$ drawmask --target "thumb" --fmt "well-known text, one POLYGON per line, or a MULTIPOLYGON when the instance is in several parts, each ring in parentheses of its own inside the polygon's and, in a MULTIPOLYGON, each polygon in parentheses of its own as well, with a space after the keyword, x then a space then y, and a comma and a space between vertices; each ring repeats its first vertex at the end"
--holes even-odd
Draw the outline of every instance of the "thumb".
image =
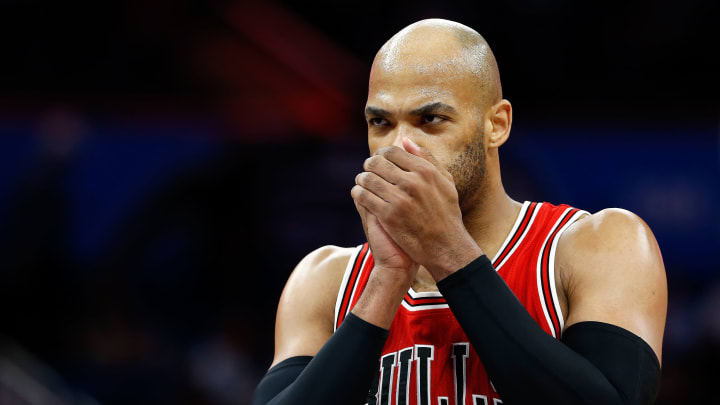
POLYGON ((367 210, 355 201, 354 200, 355 206, 361 218, 363 229, 366 235, 367 235, 368 225, 367 225, 369 213, 368 214, 367 210))
POLYGON ((444 167, 440 165, 431 153, 426 149, 418 145, 408 137, 403 137, 402 142, 404 149, 409 153, 419 157, 430 162, 434 166, 446 177, 452 180, 452 176, 450 174, 444 167))
POLYGON ((403 148, 408 152, 429 161, 434 164, 437 164, 433 156, 427 150, 423 148, 418 145, 408 137, 403 137, 402 142, 403 148))

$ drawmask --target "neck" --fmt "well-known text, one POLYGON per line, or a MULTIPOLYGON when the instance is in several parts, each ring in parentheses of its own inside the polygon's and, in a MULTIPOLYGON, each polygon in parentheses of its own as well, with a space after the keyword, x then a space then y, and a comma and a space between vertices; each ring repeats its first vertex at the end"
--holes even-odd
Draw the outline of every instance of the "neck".
POLYGON ((466 228, 478 245, 488 257, 492 259, 510 231, 520 211, 522 204, 511 199, 506 193, 498 175, 490 177, 487 185, 483 189, 483 194, 467 209, 463 213, 463 221, 466 228))
MULTIPOLYGON (((523 205, 511 199, 505 192, 499 173, 499 166, 497 161, 490 168, 495 174, 488 172, 486 184, 480 187, 482 195, 477 198, 467 207, 463 207, 463 224, 483 252, 492 260, 511 230, 523 205)), ((433 278, 428 271, 421 266, 413 283, 414 290, 418 292, 437 291, 433 278)))
MULTIPOLYGON (((483 197, 476 200, 470 207, 463 212, 463 221, 467 230, 481 249, 491 260, 497 253, 512 228, 523 205, 511 199, 505 192, 500 181, 493 188, 483 187, 483 197)), ((428 271, 421 266, 413 283, 413 288, 416 292, 437 291, 433 278, 428 271)))

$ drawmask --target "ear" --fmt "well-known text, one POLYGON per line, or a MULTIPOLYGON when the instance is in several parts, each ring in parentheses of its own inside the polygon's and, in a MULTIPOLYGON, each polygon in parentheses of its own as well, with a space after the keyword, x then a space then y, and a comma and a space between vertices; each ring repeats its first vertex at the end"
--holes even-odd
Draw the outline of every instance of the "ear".
POLYGON ((485 125, 485 133, 488 148, 498 148, 505 143, 509 137, 512 123, 512 107, 509 101, 503 98, 502 100, 490 107, 485 125))

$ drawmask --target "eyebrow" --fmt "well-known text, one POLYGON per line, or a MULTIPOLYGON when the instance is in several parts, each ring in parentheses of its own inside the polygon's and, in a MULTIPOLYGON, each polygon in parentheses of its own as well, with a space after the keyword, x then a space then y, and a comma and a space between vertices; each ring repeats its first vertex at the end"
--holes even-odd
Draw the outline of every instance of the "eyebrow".
POLYGON ((440 102, 434 102, 422 106, 411 111, 410 112, 411 115, 421 116, 422 115, 428 115, 440 113, 454 114, 458 112, 451 106, 447 104, 440 102))
MULTIPOLYGON (((455 114, 458 112, 451 106, 441 102, 434 102, 422 106, 412 110, 409 114, 416 116, 428 115, 442 113, 451 114, 455 114)), ((373 106, 367 106, 365 109, 365 115, 369 116, 386 118, 392 115, 389 111, 373 106)))
POLYGON ((365 108, 365 115, 368 116, 380 117, 385 118, 393 115, 388 111, 377 107, 371 106, 369 106, 365 108))

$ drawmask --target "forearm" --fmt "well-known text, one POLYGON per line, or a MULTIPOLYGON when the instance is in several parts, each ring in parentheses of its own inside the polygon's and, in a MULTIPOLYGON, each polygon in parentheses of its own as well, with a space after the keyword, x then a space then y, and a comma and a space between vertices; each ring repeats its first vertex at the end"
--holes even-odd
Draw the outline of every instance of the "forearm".
POLYGON ((619 392, 604 373, 589 360, 544 332, 528 313, 499 275, 484 255, 474 262, 450 276, 438 282, 438 286, 461 326, 468 336, 499 393, 506 404, 521 404, 531 400, 535 402, 559 404, 623 404, 648 402, 630 402, 627 394, 619 392))
POLYGON ((377 370, 381 351, 387 337, 390 325, 405 292, 409 287, 411 278, 398 273, 385 272, 377 267, 373 272, 366 287, 352 312, 314 357, 302 357, 292 358, 280 363, 269 371, 258 386, 252 404, 257 405, 342 404, 364 404, 372 378, 377 370))
POLYGON ((252 405, 288 405, 341 403, 351 405, 364 403, 368 388, 377 368, 382 348, 389 332, 365 321, 351 314, 305 367, 304 362, 295 366, 295 372, 282 363, 270 370, 259 384, 253 399, 252 405))
POLYGON ((385 329, 389 329, 405 294, 411 285, 412 279, 411 275, 386 270, 386 269, 375 267, 362 294, 352 311, 355 315, 372 324, 385 329))

